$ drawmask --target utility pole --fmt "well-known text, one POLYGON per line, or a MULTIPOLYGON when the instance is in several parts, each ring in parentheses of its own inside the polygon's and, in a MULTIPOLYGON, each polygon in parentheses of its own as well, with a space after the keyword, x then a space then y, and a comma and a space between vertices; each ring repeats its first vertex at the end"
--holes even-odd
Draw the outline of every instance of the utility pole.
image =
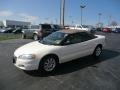
POLYGON ((87 6, 84 5, 82 5, 80 6, 81 10, 81 26, 83 23, 82 18, 83 20, 83 14, 82 16, 83 12, 83 9, 87 6))
POLYGON ((74 21, 72 19, 72 27, 74 25, 74 21))
POLYGON ((69 17, 71 21, 71 27, 72 25, 72 20, 73 22, 72 17, 73 16, 69 16, 69 17))
POLYGON ((48 16, 46 19, 45 17, 45 23, 49 23, 51 22, 48 22, 49 20, 48 16))
POLYGON ((64 18, 65 6, 65 0, 61 0, 60 5, 60 25, 63 26, 64 26, 64 18))
POLYGON ((108 22, 108 26, 110 26, 112 17, 110 14, 108 22))
POLYGON ((101 15, 103 14, 99 13, 98 14, 98 27, 102 26, 100 25, 101 21, 100 22, 101 18, 101 15))
POLYGON ((57 25, 58 23, 58 21, 56 17, 55 22, 57 25))
POLYGON ((102 22, 100 21, 101 19, 101 15, 103 14, 99 13, 98 14, 98 23, 102 22))

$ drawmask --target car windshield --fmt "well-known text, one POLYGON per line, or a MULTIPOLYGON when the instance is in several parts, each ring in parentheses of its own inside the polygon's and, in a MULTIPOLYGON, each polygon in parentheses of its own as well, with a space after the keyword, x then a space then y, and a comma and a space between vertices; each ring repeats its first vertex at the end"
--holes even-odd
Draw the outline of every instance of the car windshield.
POLYGON ((60 45, 61 41, 67 36, 67 34, 60 32, 55 32, 51 34, 41 40, 40 43, 48 45, 60 45))

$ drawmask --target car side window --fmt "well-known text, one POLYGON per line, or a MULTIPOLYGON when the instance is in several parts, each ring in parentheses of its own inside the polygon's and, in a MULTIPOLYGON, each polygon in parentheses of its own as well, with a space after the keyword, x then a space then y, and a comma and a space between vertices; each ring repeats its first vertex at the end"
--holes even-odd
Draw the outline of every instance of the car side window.
POLYGON ((79 43, 82 41, 81 38, 82 37, 78 35, 80 34, 72 34, 68 36, 64 43, 66 45, 74 44, 79 43))
POLYGON ((42 25, 42 29, 51 29, 51 26, 49 25, 42 25))
POLYGON ((90 40, 95 38, 95 36, 86 32, 81 32, 80 31, 79 36, 81 36, 82 42, 90 40))

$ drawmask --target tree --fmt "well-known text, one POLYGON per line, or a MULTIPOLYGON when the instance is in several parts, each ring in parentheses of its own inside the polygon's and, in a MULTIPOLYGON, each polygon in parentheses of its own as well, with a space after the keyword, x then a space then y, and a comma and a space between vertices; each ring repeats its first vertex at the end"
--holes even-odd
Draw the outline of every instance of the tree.
POLYGON ((117 26, 119 24, 115 21, 112 21, 110 24, 110 26, 117 26))

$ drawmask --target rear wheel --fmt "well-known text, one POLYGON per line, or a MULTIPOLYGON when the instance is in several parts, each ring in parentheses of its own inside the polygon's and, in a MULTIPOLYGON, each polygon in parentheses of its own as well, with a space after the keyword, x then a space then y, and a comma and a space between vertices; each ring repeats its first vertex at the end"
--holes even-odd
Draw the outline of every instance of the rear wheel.
POLYGON ((102 52, 102 45, 101 47, 100 45, 96 47, 94 51, 93 56, 95 59, 98 59, 100 56, 102 52))

